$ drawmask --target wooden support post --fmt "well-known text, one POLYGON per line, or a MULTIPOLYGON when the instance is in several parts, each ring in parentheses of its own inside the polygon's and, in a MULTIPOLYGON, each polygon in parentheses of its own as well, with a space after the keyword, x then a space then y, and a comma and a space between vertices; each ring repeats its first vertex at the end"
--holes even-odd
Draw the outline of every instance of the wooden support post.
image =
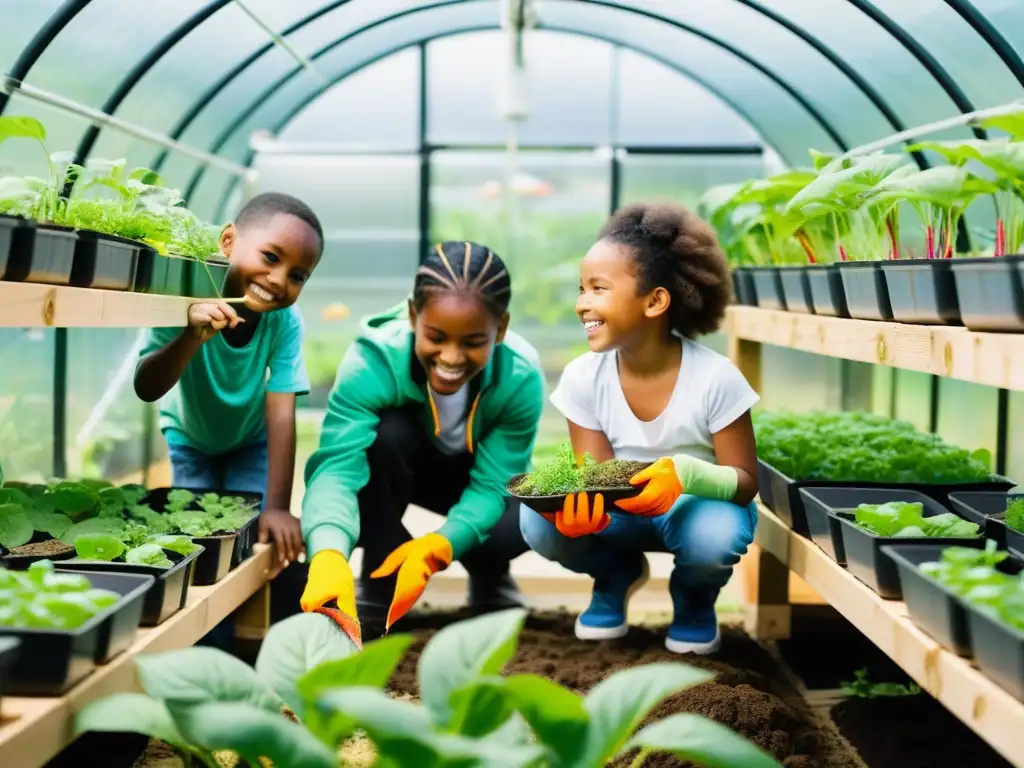
POLYGON ((246 640, 262 640, 270 626, 270 584, 268 581, 240 606, 235 613, 235 632, 236 638, 246 640))

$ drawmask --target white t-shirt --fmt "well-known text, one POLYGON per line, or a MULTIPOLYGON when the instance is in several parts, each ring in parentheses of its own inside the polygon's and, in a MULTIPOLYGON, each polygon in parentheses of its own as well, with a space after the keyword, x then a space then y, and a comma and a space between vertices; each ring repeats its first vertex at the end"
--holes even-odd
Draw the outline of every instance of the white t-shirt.
POLYGON ((440 431, 437 438, 441 451, 449 455, 458 455, 467 451, 466 432, 468 397, 468 386, 463 386, 453 394, 442 395, 432 391, 432 395, 436 406, 440 431))
POLYGON ((728 358, 692 340, 682 339, 683 348, 679 373, 674 390, 664 411, 653 421, 643 422, 633 413, 626 400, 619 378, 616 353, 587 353, 569 363, 549 400, 567 419, 584 428, 603 432, 609 440, 617 459, 651 462, 661 457, 682 453, 710 462, 716 462, 711 436, 728 426, 759 402, 759 396, 728 358))

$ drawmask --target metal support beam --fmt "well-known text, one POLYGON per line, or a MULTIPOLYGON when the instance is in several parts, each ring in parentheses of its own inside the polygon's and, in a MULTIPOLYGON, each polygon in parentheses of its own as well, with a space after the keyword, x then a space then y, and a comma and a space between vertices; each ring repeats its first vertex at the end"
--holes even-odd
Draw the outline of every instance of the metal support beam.
POLYGON ((431 230, 432 223, 431 210, 431 187, 432 153, 427 142, 429 113, 428 94, 429 89, 428 72, 428 55, 427 41, 418 43, 419 63, 419 72, 418 89, 419 93, 418 130, 419 176, 418 220, 419 232, 418 260, 422 264, 428 255, 433 237, 431 230))
POLYGON ((67 474, 67 381, 68 347, 67 339, 68 328, 55 328, 54 336, 52 434, 52 470, 55 478, 64 478, 67 474))

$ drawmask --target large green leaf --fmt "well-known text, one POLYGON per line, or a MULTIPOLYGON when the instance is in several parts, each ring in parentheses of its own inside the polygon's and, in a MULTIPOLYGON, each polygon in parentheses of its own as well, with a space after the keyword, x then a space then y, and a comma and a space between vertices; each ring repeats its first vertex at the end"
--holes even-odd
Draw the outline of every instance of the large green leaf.
POLYGON ((55 538, 61 538, 72 525, 71 519, 63 514, 39 509, 31 505, 31 500, 27 500, 29 505, 24 507, 25 512, 33 526, 34 530, 46 533, 55 538))
POLYGON ((0 116, 0 143, 7 139, 16 138, 25 138, 43 142, 46 138, 46 132, 42 123, 37 119, 26 116, 0 116))
POLYGON ((33 536, 34 528, 29 518, 21 506, 17 504, 0 504, 0 544, 9 549, 21 546, 29 542, 33 536))
POLYGON ((277 714, 285 703, 259 678, 253 669, 237 658, 217 649, 205 647, 193 647, 184 649, 152 654, 140 654, 134 659, 142 689, 152 697, 170 702, 190 703, 211 702, 244 702, 277 714))
POLYGON ((688 713, 679 713, 660 720, 639 731, 626 745, 626 749, 637 747, 669 752, 680 758, 707 768, 781 768, 781 764, 759 747, 723 725, 700 715, 688 713))
POLYGON ((583 701, 590 718, 586 744, 585 759, 575 764, 580 767, 602 766, 622 749, 629 737, 650 711, 668 696, 677 692, 711 680, 713 674, 682 663, 659 662, 616 672, 595 686, 583 701))
POLYGON ((165 742, 179 748, 184 748, 188 745, 163 702, 140 693, 117 693, 89 703, 77 715, 75 721, 75 736, 92 731, 140 733, 165 742))
POLYGON ((492 613, 448 625, 429 640, 419 660, 418 671, 419 688, 425 704, 438 724, 444 726, 448 724, 452 715, 450 699, 452 693, 478 677, 498 674, 513 657, 526 614, 524 609, 512 609, 492 613))
MULTIPOLYGON (((298 679, 296 687, 300 696, 307 701, 314 701, 324 692, 330 689, 351 686, 367 686, 383 688, 391 678, 395 669, 414 639, 412 635, 396 634, 384 637, 367 644, 360 653, 344 658, 340 658, 320 663, 305 673, 298 679)), ((261 671, 260 660, 257 660, 257 672, 261 671)))
POLYGON ((1016 139, 1024 138, 1024 111, 1017 111, 1002 115, 998 115, 985 118, 978 122, 980 127, 988 129, 996 129, 1004 131, 1016 139))
POLYGON ((259 765, 261 757, 267 758, 277 765, 292 768, 337 768, 338 760, 334 752, 311 735, 304 727, 289 720, 279 713, 271 713, 239 701, 190 704, 170 703, 168 708, 180 732, 188 742, 209 751, 230 750, 236 752, 252 765, 259 765))
POLYGON ((256 671, 259 677, 296 711, 300 711, 301 701, 296 688, 298 681, 310 670, 322 663, 353 656, 359 651, 355 645, 330 618, 318 613, 299 613, 271 627, 263 641, 256 663, 256 671))

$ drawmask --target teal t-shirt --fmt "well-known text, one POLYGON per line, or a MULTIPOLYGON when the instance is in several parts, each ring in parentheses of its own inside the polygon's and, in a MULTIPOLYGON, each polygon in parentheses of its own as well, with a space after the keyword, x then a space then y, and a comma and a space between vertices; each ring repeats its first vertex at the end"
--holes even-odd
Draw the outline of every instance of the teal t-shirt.
MULTIPOLYGON (((188 446, 207 454, 216 455, 262 441, 266 436, 265 402, 267 392, 306 394, 310 389, 302 354, 304 326, 298 308, 293 307, 262 314, 252 340, 242 348, 231 347, 219 333, 206 342, 187 365, 178 382, 159 403, 160 427, 169 443, 188 446)), ((183 329, 179 327, 151 329, 140 357, 150 354, 175 339, 183 329)))

